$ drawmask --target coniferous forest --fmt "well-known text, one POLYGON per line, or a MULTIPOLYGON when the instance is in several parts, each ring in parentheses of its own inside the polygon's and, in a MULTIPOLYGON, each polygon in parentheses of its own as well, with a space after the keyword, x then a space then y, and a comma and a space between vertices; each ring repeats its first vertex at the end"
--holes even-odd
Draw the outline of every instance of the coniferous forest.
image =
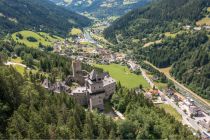
POLYGON ((26 29, 31 30, 48 32, 49 33, 62 36, 66 36, 72 27, 84 27, 90 25, 91 21, 91 20, 83 16, 82 16, 64 8, 59 7, 52 3, 47 0, 1 0, 0 3, 0 31, 1 29, 0 36, 5 35, 9 33, 13 33, 22 30, 26 29))
MULTIPOLYGON (((49 79, 55 79, 53 69, 61 70, 59 75, 67 75, 72 72, 70 71, 71 59, 48 52, 44 52, 37 49, 30 49, 21 45, 17 45, 13 42, 1 41, 0 45, 1 53, 0 80, 0 107, 0 120, 1 124, 0 129, 0 138, 12 139, 15 138, 21 139, 25 138, 30 139, 34 138, 39 139, 159 139, 166 138, 191 139, 196 139, 191 132, 186 126, 182 126, 176 119, 165 112, 165 111, 154 106, 152 102, 144 98, 143 94, 140 95, 136 94, 134 90, 129 90, 118 84, 116 93, 112 97, 111 102, 115 108, 124 113, 127 119, 125 120, 113 120, 112 118, 96 112, 97 111, 91 112, 86 109, 77 103, 68 95, 64 93, 59 94, 48 91, 39 85, 46 75, 40 72, 33 73, 29 72, 26 72, 22 75, 16 71, 13 67, 3 65, 9 56, 15 52, 19 57, 23 57, 23 61, 29 60, 24 57, 30 54, 31 60, 39 60, 39 64, 35 61, 31 65, 39 67, 40 71, 45 71, 49 73, 49 79)), ((87 65, 83 65, 84 69, 90 71, 94 67, 87 65)), ((30 67, 30 63, 25 62, 30 67)))
MULTIPOLYGON (((97 27, 91 28, 83 28, 91 25, 92 20, 74 12, 70 11, 65 7, 58 6, 47 0, 0 0, 0 54, 0 139, 116 139, 160 139, 195 140, 200 139, 201 132, 193 134, 194 131, 170 114, 147 98, 145 96, 150 87, 145 88, 141 85, 134 89, 129 89, 116 82, 116 90, 107 102, 112 111, 116 109, 124 115, 125 119, 108 115, 97 110, 91 110, 86 106, 81 105, 70 95, 66 93, 56 93, 51 90, 46 89, 41 85, 46 78, 53 84, 59 81, 67 81, 67 78, 73 74, 71 67, 73 59, 81 54, 85 54, 82 64, 82 71, 90 72, 94 69, 98 72, 104 72, 90 61, 84 59, 88 59, 88 49, 94 54, 90 60, 95 59, 95 63, 100 62, 99 55, 95 55, 94 49, 99 51, 104 49, 111 54, 116 52, 126 54, 126 61, 122 60, 122 68, 126 74, 133 74, 138 73, 137 78, 141 77, 143 82, 146 82, 142 71, 138 70, 132 72, 123 66, 129 61, 134 62, 143 68, 153 78, 158 77, 158 81, 170 88, 170 84, 174 86, 164 73, 162 73, 146 62, 149 62, 159 68, 170 68, 170 73, 177 81, 191 89, 205 99, 210 99, 210 31, 203 28, 199 30, 192 29, 196 26, 196 21, 208 16, 207 8, 210 8, 210 4, 209 0, 156 0, 151 4, 131 11, 115 21, 103 32, 104 37, 100 31, 96 30, 101 35, 94 38, 89 38, 97 27), (25 37, 24 34, 17 33, 13 39, 11 34, 23 30, 30 30, 30 34, 34 33, 35 37, 29 36, 25 37), (91 43, 97 37, 106 42, 105 46, 95 43, 91 43), (187 30, 182 29, 187 25, 191 27, 187 30), (36 43, 37 47, 33 47, 31 43, 36 43), (56 48, 62 50, 56 53, 56 48), (65 39, 57 36, 68 37, 65 39), (14 63, 10 67, 8 63, 14 63), (86 53, 82 52, 85 47, 86 53), (100 50, 95 48, 100 46, 100 50), (148 46, 144 44, 151 44, 148 46)), ((73 80, 66 84, 71 90, 83 86, 73 80)), ((91 80, 98 82, 98 77, 91 80)), ((143 0, 144 4, 151 0, 143 0)), ((153 90, 159 92, 154 85, 153 90)), ((107 22, 100 24, 104 27, 107 22)), ((87 97, 88 91, 83 92, 87 97)))
POLYGON ((116 21, 108 28, 104 32, 105 37, 117 45, 111 49, 115 51, 122 49, 126 52, 128 49, 132 50, 131 56, 138 61, 146 60, 160 68, 172 67, 171 71, 171 75, 175 77, 179 81, 187 86, 201 96, 207 99, 210 99, 210 87, 209 68, 210 64, 209 37, 209 31, 203 30, 197 31, 193 29, 197 21, 205 16, 209 16, 209 12, 206 11, 210 4, 208 0, 162 0, 154 4, 152 4, 143 8, 140 8, 129 13, 116 21), (158 40, 160 43, 153 43, 150 47, 143 47, 146 42, 154 42, 158 40), (185 25, 191 26, 192 29, 186 30, 183 29, 185 25), (171 36, 166 36, 167 33, 174 34, 171 36))

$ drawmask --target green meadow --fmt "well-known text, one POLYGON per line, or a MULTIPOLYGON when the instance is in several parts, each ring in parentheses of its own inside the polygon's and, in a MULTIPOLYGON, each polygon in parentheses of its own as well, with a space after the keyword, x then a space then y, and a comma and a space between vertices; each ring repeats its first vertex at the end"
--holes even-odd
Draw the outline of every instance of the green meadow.
POLYGON ((13 40, 18 43, 20 43, 26 45, 28 47, 36 48, 38 47, 40 43, 45 46, 52 46, 54 42, 62 40, 60 41, 64 40, 63 39, 57 36, 46 34, 48 33, 40 32, 34 32, 26 30, 22 30, 24 31, 17 32, 13 34, 12 35, 13 40), (31 41, 27 39, 31 37, 33 38, 37 41, 31 41), (21 34, 22 38, 19 37, 21 34))
POLYGON ((149 88, 150 87, 149 85, 143 77, 144 76, 133 74, 135 73, 131 73, 131 72, 128 68, 127 66, 123 66, 118 64, 102 65, 98 64, 95 64, 93 65, 99 68, 102 68, 104 71, 109 72, 109 73, 115 80, 120 81, 121 84, 126 87, 131 89, 139 86, 140 85, 141 85, 145 88, 149 88))

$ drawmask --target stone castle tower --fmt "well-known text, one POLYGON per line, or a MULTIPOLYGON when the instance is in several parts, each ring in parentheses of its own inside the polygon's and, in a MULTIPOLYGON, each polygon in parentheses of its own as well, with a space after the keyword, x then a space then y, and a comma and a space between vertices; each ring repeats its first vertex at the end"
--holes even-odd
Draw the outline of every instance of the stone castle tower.
POLYGON ((73 60, 75 61, 72 61, 72 67, 73 77, 76 77, 78 74, 78 72, 82 71, 81 64, 81 62, 77 60, 73 60))

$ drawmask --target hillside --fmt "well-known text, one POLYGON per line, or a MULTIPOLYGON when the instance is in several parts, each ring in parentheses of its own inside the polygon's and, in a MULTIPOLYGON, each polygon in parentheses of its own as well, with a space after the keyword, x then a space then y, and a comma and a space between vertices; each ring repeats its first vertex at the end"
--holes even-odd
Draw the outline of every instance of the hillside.
POLYGON ((210 83, 209 71, 210 61, 209 38, 209 30, 205 29, 199 31, 192 28, 197 27, 196 22, 205 18, 209 18, 209 10, 210 2, 207 0, 162 0, 146 7, 135 10, 131 12, 114 22, 113 25, 106 29, 104 33, 105 37, 116 44, 115 48, 112 48, 116 51, 123 50, 129 54, 130 56, 139 61, 143 59, 148 61, 160 68, 172 67, 171 71, 171 75, 175 77, 179 81, 198 94, 206 99, 210 99, 210 88, 209 81, 210 83), (183 29, 187 24, 192 29, 183 29))
POLYGON ((73 27, 83 27, 89 25, 91 21, 87 18, 75 13, 58 6, 57 6, 53 3, 46 0, 1 0, 0 3, 0 29, 1 31, 0 35, 11 33, 21 30, 25 29, 29 29, 38 31, 42 31, 58 35, 62 35, 63 36, 73 27))
POLYGON ((161 0, 146 7, 135 10, 130 12, 126 15, 114 22, 112 26, 105 30, 104 35, 105 33, 105 37, 114 42, 118 42, 116 37, 122 36, 122 40, 125 39, 138 39, 140 40, 149 37, 149 34, 162 33, 167 32, 171 32, 175 31, 184 25, 188 24, 191 25, 195 24, 195 22, 203 17, 203 11, 205 7, 209 7, 210 4, 208 0, 161 0))
POLYGON ((53 46, 54 42, 59 41, 65 40, 64 39, 57 36, 51 35, 44 32, 36 32, 38 33, 34 32, 25 30, 18 32, 12 34, 12 39, 17 43, 26 45, 28 47, 38 48, 40 46, 40 42, 43 46, 53 46), (33 40, 30 40, 31 39, 33 40))
POLYGON ((112 16, 116 17, 117 16, 121 16, 133 9, 143 6, 153 0, 87 0, 89 1, 85 0, 50 0, 52 1, 59 5, 61 5, 65 6, 74 11, 81 13, 87 13, 92 16, 98 18, 106 18, 112 16))
POLYGON ((206 33, 207 32, 196 32, 186 33, 179 35, 175 38, 168 38, 161 44, 156 44, 151 47, 139 50, 136 56, 140 56, 144 55, 145 59, 160 68, 164 68, 172 66, 171 73, 177 80, 186 85, 192 90, 201 96, 207 99, 210 99, 210 75, 209 71, 210 65, 210 50, 209 45, 210 41, 206 33))
MULTIPOLYGON (((47 77, 53 82, 60 77, 68 77, 66 76, 73 73, 70 67, 73 61, 67 57, 33 48, 26 47, 23 45, 19 45, 12 41, 6 40, 0 40, 0 86, 0 111, 1 115, 0 120, 0 139, 10 139, 14 138, 23 139, 101 139, 164 139, 168 138, 197 140, 197 139, 190 130, 164 111, 155 106, 141 94, 136 94, 135 90, 131 90, 121 87, 119 83, 116 93, 113 96, 111 101, 115 108, 126 115, 126 120, 117 120, 97 111, 91 111, 86 107, 81 106, 73 97, 68 94, 64 93, 57 94, 56 92, 48 91, 39 84, 47 77), (7 60, 7 56, 11 56, 13 54, 17 54, 17 57, 22 59, 23 63, 27 65, 30 69, 26 69, 21 73, 11 66, 5 66, 4 64, 7 60), (33 72, 32 68, 36 68, 37 70, 33 72)), ((83 69, 89 71, 95 68, 94 67, 83 63, 83 69)), ((25 36, 26 31, 20 33, 25 36)))

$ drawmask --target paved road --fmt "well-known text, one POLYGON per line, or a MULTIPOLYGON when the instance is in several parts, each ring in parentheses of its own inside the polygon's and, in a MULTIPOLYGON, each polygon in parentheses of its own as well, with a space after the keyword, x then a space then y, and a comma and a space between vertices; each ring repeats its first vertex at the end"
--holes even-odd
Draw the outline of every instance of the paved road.
MULTIPOLYGON (((169 79, 174 82, 175 86, 179 89, 180 89, 180 93, 186 97, 186 96, 191 98, 195 100, 196 105, 201 108, 202 108, 202 110, 209 114, 210 114, 210 103, 208 102, 204 99, 198 95, 194 92, 189 89, 174 79, 170 74, 164 73, 168 79, 169 79)), ((164 72, 162 71, 158 68, 154 66, 154 65, 147 61, 145 62, 150 65, 154 68, 161 72, 164 72)))
MULTIPOLYGON (((204 132, 208 135, 210 136, 209 133, 208 133, 199 126, 195 120, 188 117, 187 114, 186 115, 182 109, 181 111, 181 107, 180 109, 171 99, 169 99, 166 95, 165 98, 168 104, 169 104, 174 108, 175 108, 178 113, 182 115, 183 121, 182 119, 182 123, 187 125, 197 131, 199 130, 201 133, 204 132)), ((151 79, 147 77, 146 72, 142 69, 140 65, 139 66, 142 73, 142 75, 150 85, 151 87, 155 86, 154 83, 150 80, 151 79)), ((161 94, 165 94, 163 92, 159 90, 160 95, 161 94)))
POLYGON ((84 38, 88 40, 90 42, 94 44, 98 44, 90 35, 88 31, 84 31, 84 38))

